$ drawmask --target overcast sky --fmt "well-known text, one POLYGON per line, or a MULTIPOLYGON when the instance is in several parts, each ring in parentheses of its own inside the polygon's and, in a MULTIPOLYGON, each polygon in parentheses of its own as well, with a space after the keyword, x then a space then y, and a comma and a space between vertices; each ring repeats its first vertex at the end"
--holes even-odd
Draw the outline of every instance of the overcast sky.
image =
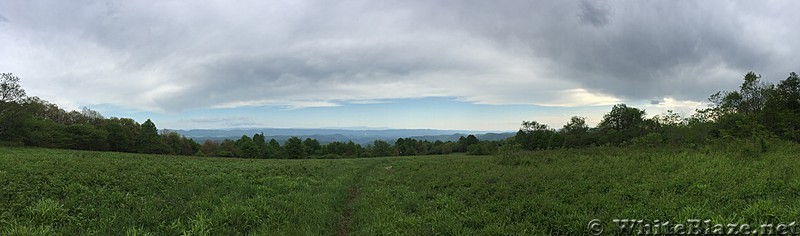
POLYGON ((262 1, 72 1, 0 0, 0 72, 11 72, 20 77, 27 92, 70 109, 86 106, 109 116, 132 117, 140 121, 151 117, 160 128, 301 127, 348 127, 352 126, 486 130, 516 130, 522 120, 536 120, 560 127, 573 115, 587 116, 593 124, 614 104, 623 102, 646 110, 652 116, 670 109, 688 114, 715 91, 736 89, 746 71, 761 73, 767 81, 779 81, 800 68, 800 22, 798 1, 377 1, 262 1))

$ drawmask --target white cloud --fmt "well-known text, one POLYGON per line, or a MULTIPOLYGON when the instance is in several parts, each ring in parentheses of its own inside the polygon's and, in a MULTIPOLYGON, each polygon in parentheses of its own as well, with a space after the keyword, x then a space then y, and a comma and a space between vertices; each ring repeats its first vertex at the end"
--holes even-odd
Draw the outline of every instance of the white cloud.
POLYGON ((611 105, 618 104, 622 102, 622 100, 618 98, 600 93, 593 93, 586 90, 578 88, 579 89, 572 89, 561 91, 558 94, 559 100, 563 103, 553 104, 543 104, 541 105, 554 106, 574 107, 577 106, 592 106, 611 105))
POLYGON ((686 100, 677 100, 671 97, 667 97, 660 100, 653 101, 645 107, 651 117, 652 116, 664 114, 669 111, 672 111, 684 117, 688 117, 692 115, 698 109, 706 108, 708 104, 703 102, 694 101, 686 100))

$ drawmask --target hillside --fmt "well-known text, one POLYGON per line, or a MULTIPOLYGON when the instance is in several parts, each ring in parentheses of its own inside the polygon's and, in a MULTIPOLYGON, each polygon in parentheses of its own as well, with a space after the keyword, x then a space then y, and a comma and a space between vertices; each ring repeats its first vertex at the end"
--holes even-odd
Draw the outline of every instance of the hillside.
POLYGON ((795 154, 800 151, 800 145, 777 141, 769 143, 766 152, 755 151, 750 143, 717 144, 690 149, 677 148, 595 148, 530 152, 506 152, 494 157, 457 155, 324 160, 265 160, 168 156, 45 149, 0 147, 0 203, 0 234, 80 235, 85 234, 112 235, 177 235, 181 234, 204 235, 260 234, 281 235, 373 235, 392 234, 415 235, 491 235, 514 234, 545 235, 549 234, 580 235, 588 233, 587 222, 597 218, 607 234, 620 233, 611 220, 618 218, 641 218, 685 222, 689 219, 709 219, 716 223, 779 223, 800 217, 795 196, 800 187, 800 163, 795 154))

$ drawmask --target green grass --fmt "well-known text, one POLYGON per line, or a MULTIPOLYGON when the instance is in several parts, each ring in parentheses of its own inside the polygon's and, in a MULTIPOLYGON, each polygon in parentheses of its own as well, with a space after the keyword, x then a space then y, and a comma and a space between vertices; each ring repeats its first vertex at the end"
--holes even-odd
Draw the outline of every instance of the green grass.
POLYGON ((136 235, 206 235, 267 234, 271 235, 328 234, 335 232, 347 195, 346 190, 359 172, 373 161, 360 159, 332 161, 306 160, 254 160, 182 157, 20 148, 0 148, 0 235, 11 235, 36 233, 70 235, 86 234, 103 235, 131 234, 136 235))
POLYGON ((344 208, 351 209, 348 232, 353 235, 410 235, 587 234, 586 223, 593 219, 602 219, 607 232, 615 232, 611 219, 628 218, 684 222, 688 219, 710 219, 717 223, 788 223, 800 219, 800 145, 773 141, 765 152, 755 151, 745 143, 726 144, 697 148, 597 148, 504 154, 496 156, 469 156, 459 155, 331 160, 253 160, 164 156, 0 147, 0 235, 69 235, 84 234, 107 235, 205 235, 334 235, 339 233, 344 208))

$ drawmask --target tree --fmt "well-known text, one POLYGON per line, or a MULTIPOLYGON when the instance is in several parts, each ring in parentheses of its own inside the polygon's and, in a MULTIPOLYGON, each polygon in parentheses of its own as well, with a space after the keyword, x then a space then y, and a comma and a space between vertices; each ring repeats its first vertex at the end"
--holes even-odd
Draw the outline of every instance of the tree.
POLYGON ((180 150, 178 154, 180 155, 189 156, 195 155, 200 156, 202 153, 198 151, 200 151, 200 145, 192 139, 187 138, 183 136, 181 136, 181 145, 180 150))
POLYGON ((204 154, 206 156, 217 156, 220 148, 220 144, 215 141, 208 139, 204 141, 200 147, 200 152, 204 154))
POLYGON ((315 139, 306 138, 303 142, 303 146, 304 146, 306 153, 307 151, 306 155, 310 156, 322 154, 318 152, 321 150, 321 146, 319 142, 315 139))
POLYGON ((254 134, 252 139, 256 146, 258 150, 259 154, 258 153, 258 158, 268 158, 269 154, 268 155, 267 145, 265 137, 263 133, 256 133, 258 134, 254 134))
POLYGON ((788 78, 779 82, 777 86, 769 87, 765 92, 767 100, 763 110, 760 115, 761 121, 767 129, 776 135, 782 138, 795 141, 800 143, 800 78, 796 73, 792 72, 788 78))
POLYGON ((646 121, 645 115, 646 115, 645 111, 622 104, 618 104, 613 106, 612 110, 604 116, 602 121, 598 125, 598 129, 603 132, 604 143, 621 144, 634 138, 641 136, 645 134, 649 126, 646 121))
POLYGON ((126 152, 136 152, 136 139, 140 125, 131 119, 126 119, 112 118, 108 119, 103 129, 107 131, 108 135, 108 139, 109 149, 113 151, 126 152))
POLYGON ((476 144, 470 145, 468 148, 467 154, 470 155, 489 155, 494 153, 497 152, 497 145, 491 142, 487 141, 483 141, 476 144))
POLYGON ((32 118, 30 114, 26 112, 24 107, 17 103, 0 101, 0 140, 16 142, 21 142, 24 138, 28 136, 29 131, 29 127, 26 127, 27 123, 26 121, 32 118))
POLYGON ((798 113, 800 113, 800 77, 795 72, 791 72, 788 78, 781 81, 777 86, 777 90, 779 97, 783 104, 782 104, 785 109, 798 113))
POLYGON ((391 156, 392 154, 392 149, 391 144, 385 141, 381 140, 375 140, 374 142, 373 140, 372 151, 372 156, 379 156, 377 157, 386 156, 391 156))
POLYGON ((747 114, 752 114, 763 110, 764 106, 766 105, 767 91, 772 88, 772 85, 766 84, 760 80, 761 76, 756 74, 753 72, 749 72, 744 76, 744 81, 740 87, 741 103, 739 104, 738 111, 747 114))
POLYGON ((343 152, 344 151, 342 155, 350 157, 358 157, 361 153, 361 149, 362 149, 360 145, 350 141, 343 146, 344 148, 343 152))
POLYGON ((666 126, 675 127, 682 126, 686 125, 686 120, 682 119, 680 115, 671 110, 667 110, 666 114, 661 115, 657 115, 653 117, 653 120, 657 122, 659 126, 666 126))
POLYGON ((528 132, 543 131, 547 131, 551 130, 548 125, 534 121, 523 121, 522 125, 521 126, 521 130, 528 132))
POLYGON ((11 73, 2 73, 0 76, 0 102, 20 102, 26 97, 26 93, 19 83, 20 79, 19 77, 15 76, 11 73))
MULTIPOLYGON (((427 155, 431 153, 431 149, 432 145, 429 141, 420 141, 415 139, 409 138, 399 138, 395 143, 395 148, 397 152, 396 155, 404 156, 423 155, 427 155)), ((465 140, 468 138, 462 136, 460 139, 465 140)))
POLYGON ((570 134, 584 133, 588 131, 589 127, 586 123, 586 118, 584 117, 577 116, 573 116, 567 124, 563 126, 562 131, 563 133, 570 134))
POLYGON ((561 147, 563 143, 560 137, 557 138, 553 137, 557 135, 556 131, 545 124, 539 123, 535 121, 523 121, 520 129, 517 133, 514 139, 522 148, 529 150, 540 150, 561 147))
POLYGON ((613 106, 612 110, 603 117, 603 119, 598 126, 598 128, 612 130, 620 131, 632 129, 639 128, 643 126, 646 114, 644 110, 640 110, 636 108, 630 107, 624 104, 618 104, 613 106))
POLYGON ((149 118, 140 126, 140 130, 138 140, 138 149, 140 153, 156 154, 167 153, 167 147, 161 142, 156 126, 149 118))
POLYGON ((252 139, 253 141, 257 146, 266 145, 266 142, 265 137, 263 133, 257 133, 259 134, 254 134, 252 139))
POLYGON ((459 150, 460 152, 464 152, 468 151, 469 146, 471 146, 479 143, 480 142, 475 135, 469 135, 465 137, 461 136, 458 141, 459 146, 459 150))
POLYGON ((108 134, 103 130, 99 130, 90 125, 84 124, 74 124, 66 127, 66 132, 68 139, 67 147, 71 149, 85 150, 104 151, 108 149, 107 143, 106 142, 108 134))
POLYGON ((236 149, 236 156, 246 158, 255 158, 259 157, 259 150, 256 144, 251 138, 246 135, 242 135, 242 137, 235 142, 236 149))
POLYGON ((24 145, 29 146, 34 146, 52 148, 68 148, 67 144, 69 140, 65 131, 64 127, 49 120, 35 119, 26 119, 24 127, 29 130, 24 137, 24 145))
POLYGON ((285 142, 284 146, 287 158, 292 159, 301 159, 306 157, 305 154, 305 150, 301 140, 297 137, 291 137, 285 142))
POLYGON ((23 127, 25 119, 29 118, 30 114, 24 111, 24 107, 19 103, 26 97, 25 92, 19 83, 19 78, 10 73, 2 73, 0 76, 0 140, 17 141, 21 141, 26 136, 27 130, 23 127))
POLYGON ((281 159, 286 157, 283 154, 283 150, 281 146, 277 140, 273 139, 271 139, 267 145, 267 148, 268 158, 281 159))
POLYGON ((162 143, 168 147, 169 147, 169 151, 167 152, 168 154, 177 155, 181 153, 182 145, 182 140, 180 135, 176 132, 168 132, 168 133, 161 135, 162 141, 162 143))
POLYGON ((563 146, 568 148, 575 147, 581 147, 590 145, 592 141, 589 136, 588 132, 590 127, 586 123, 586 118, 578 116, 573 116, 568 123, 564 125, 560 132, 561 136, 555 138, 558 139, 562 139, 563 146))
POLYGON ((105 118, 97 111, 87 108, 88 107, 83 107, 80 113, 84 118, 87 123, 92 124, 98 126, 102 125, 102 122, 104 122, 105 118))

